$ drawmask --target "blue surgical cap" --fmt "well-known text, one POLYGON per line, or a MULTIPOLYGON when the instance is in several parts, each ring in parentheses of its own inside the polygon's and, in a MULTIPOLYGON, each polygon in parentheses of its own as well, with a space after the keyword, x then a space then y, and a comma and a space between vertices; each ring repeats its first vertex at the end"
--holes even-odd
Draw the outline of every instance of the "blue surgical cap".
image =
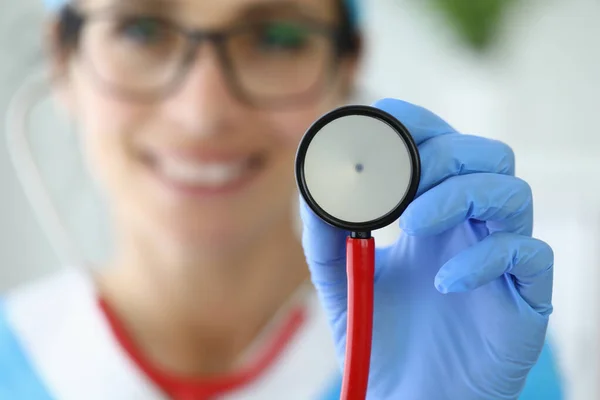
POLYGON ((348 8, 349 13, 351 22, 355 25, 358 25, 359 21, 359 3, 358 5, 359 0, 344 0, 345 3, 348 8))
MULTIPOLYGON (((359 18, 359 6, 358 4, 359 0, 344 0, 348 8, 351 20, 354 24, 358 24, 359 18)), ((55 11, 59 9, 71 0, 42 0, 46 8, 51 11, 55 11)))
POLYGON ((69 0, 43 0, 44 5, 47 9, 51 11, 55 11, 61 8, 61 7, 69 2, 69 0))

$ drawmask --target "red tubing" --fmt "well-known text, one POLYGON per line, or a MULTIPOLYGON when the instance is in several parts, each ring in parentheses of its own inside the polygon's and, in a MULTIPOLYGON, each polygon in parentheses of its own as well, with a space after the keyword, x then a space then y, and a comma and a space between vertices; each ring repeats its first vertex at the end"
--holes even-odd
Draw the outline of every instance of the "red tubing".
POLYGON ((361 239, 348 237, 347 242, 348 306, 346 354, 341 396, 340 400, 365 400, 367 391, 370 366, 370 360, 372 340, 373 310, 374 267, 375 259, 375 242, 373 238, 361 239))

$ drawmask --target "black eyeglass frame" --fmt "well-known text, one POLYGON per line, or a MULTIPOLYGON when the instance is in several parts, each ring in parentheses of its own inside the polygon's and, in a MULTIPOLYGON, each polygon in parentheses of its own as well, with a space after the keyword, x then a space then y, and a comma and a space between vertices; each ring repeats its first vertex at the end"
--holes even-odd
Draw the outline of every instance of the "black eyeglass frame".
MULTIPOLYGON (((302 22, 314 32, 322 35, 332 43, 333 53, 331 59, 325 67, 318 81, 303 93, 296 95, 283 96, 267 100, 258 100, 256 96, 249 95, 244 89, 237 76, 231 58, 227 52, 225 42, 232 36, 248 29, 251 24, 242 24, 228 29, 218 30, 187 29, 167 18, 150 17, 172 28, 187 39, 188 44, 181 61, 178 73, 163 90, 158 90, 153 94, 142 94, 124 89, 113 83, 107 82, 97 71, 93 62, 87 61, 88 66, 98 83, 111 94, 123 99, 139 102, 154 102, 166 98, 179 88, 196 58, 198 47, 207 41, 214 46, 229 89, 243 103, 258 108, 284 108, 302 105, 326 94, 344 56, 352 52, 354 45, 350 39, 347 31, 348 27, 341 25, 328 24, 308 18, 296 18, 293 22, 302 22)), ((103 9, 90 13, 84 13, 72 5, 67 5, 61 10, 59 40, 77 50, 80 43, 81 33, 85 25, 91 21, 113 15, 113 9, 103 9)))

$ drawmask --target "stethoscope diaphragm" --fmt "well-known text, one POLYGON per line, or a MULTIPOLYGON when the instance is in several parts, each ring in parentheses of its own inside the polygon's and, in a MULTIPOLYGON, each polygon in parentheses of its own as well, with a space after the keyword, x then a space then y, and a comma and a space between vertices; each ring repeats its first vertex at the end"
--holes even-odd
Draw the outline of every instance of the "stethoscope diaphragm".
POLYGON ((420 162, 417 148, 408 130, 396 118, 381 110, 370 106, 353 105, 339 108, 328 113, 315 122, 308 130, 301 141, 296 158, 296 176, 299 189, 306 202, 319 217, 332 225, 348 231, 371 231, 385 227, 397 220, 416 194, 420 177, 420 162))

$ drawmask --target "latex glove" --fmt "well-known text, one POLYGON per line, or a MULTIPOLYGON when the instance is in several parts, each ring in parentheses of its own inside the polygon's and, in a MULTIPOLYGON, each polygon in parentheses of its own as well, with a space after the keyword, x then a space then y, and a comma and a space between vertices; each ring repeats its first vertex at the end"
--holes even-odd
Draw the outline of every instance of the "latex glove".
MULTIPOLYGON (((403 233, 394 245, 376 251, 374 322, 372 358, 368 397, 372 399, 442 400, 517 399, 525 384, 527 375, 538 359, 544 344, 549 316, 552 311, 553 252, 547 244, 531 237, 533 220, 532 194, 528 184, 514 176, 514 154, 504 143, 478 137, 459 134, 443 120, 425 109, 398 100, 386 99, 374 105, 395 116, 409 129, 418 146, 422 162, 422 173, 418 196, 399 219, 403 233)), ((325 224, 301 201, 301 212, 304 225, 303 244, 313 280, 330 322, 339 358, 343 362, 345 352, 347 297, 345 261, 345 240, 347 233, 325 224)))

